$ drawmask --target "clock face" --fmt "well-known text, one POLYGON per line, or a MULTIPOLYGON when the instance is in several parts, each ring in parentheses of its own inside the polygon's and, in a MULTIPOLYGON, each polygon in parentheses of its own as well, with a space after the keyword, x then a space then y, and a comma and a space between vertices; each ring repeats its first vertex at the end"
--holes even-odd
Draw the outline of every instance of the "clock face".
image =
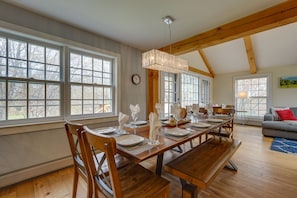
POLYGON ((137 74, 133 74, 132 77, 132 83, 136 85, 140 84, 141 80, 140 76, 137 74))

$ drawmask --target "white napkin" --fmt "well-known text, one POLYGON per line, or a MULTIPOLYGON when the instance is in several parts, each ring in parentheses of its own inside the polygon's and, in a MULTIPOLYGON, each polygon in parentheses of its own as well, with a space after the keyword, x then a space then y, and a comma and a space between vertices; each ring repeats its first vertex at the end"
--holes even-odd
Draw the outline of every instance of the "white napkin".
POLYGON ((120 131, 124 130, 124 124, 129 121, 129 116, 121 112, 119 112, 118 123, 119 121, 119 129, 120 131))
POLYGON ((179 104, 178 103, 174 103, 176 104, 171 105, 171 113, 175 116, 176 116, 180 115, 181 111, 181 108, 179 104))
POLYGON ((134 105, 130 104, 130 108, 133 120, 134 118, 136 115, 136 114, 140 112, 140 108, 138 104, 134 105))
POLYGON ((149 115, 150 129, 149 134, 149 138, 150 142, 155 142, 157 139, 157 134, 159 130, 159 129, 162 125, 161 122, 160 122, 157 114, 153 112, 152 111, 149 115))

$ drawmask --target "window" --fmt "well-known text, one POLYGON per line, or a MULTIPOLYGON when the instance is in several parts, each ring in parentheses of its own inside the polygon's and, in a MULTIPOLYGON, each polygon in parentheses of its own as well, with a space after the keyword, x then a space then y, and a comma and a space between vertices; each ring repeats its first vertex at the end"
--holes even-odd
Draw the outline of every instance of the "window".
POLYGON ((210 85, 209 81, 205 79, 201 79, 200 88, 201 92, 200 93, 201 98, 200 96, 200 103, 201 105, 205 105, 209 104, 210 98, 210 85))
POLYGON ((113 112, 113 95, 114 91, 113 82, 113 63, 112 59, 109 59, 95 55, 72 51, 70 54, 70 79, 71 95, 70 99, 71 109, 71 115, 80 115, 104 113, 109 113, 113 112))
POLYGON ((171 112, 170 105, 177 101, 177 75, 172 73, 162 72, 163 81, 161 89, 163 94, 162 96, 163 99, 161 100, 164 106, 163 116, 168 118, 171 112))
POLYGON ((188 105, 197 104, 199 103, 199 77, 187 74, 181 74, 181 106, 184 107, 188 105))
POLYGON ((256 77, 255 76, 239 77, 235 79, 235 89, 234 94, 235 92, 236 109, 241 110, 247 111, 246 116, 257 118, 262 118, 267 111, 268 105, 270 103, 269 98, 269 86, 270 75, 260 75, 256 77))
POLYGON ((208 104, 210 99, 210 94, 209 96, 210 91, 209 80, 205 79, 197 74, 175 74, 171 73, 161 72, 160 88, 160 92, 161 102, 164 106, 164 116, 167 117, 171 114, 170 110, 170 106, 175 102, 180 102, 182 107, 185 107, 186 105, 199 104, 204 104, 204 105, 208 104), (178 88, 181 87, 181 89, 178 88))
POLYGON ((44 118, 57 117, 61 116, 61 88, 62 84, 61 79, 61 47, 33 41, 27 41, 23 39, 5 36, 0 34, 0 117, 0 121, 4 121, 28 119, 44 118))
POLYGON ((92 48, 84 49, 65 45, 61 43, 57 44, 53 41, 46 41, 36 37, 32 40, 32 36, 27 37, 26 35, 18 36, 4 32, 0 32, 0 122, 9 125, 40 122, 40 121, 59 120, 71 117, 81 118, 86 117, 97 117, 109 115, 116 115, 115 110, 115 103, 116 87, 115 82, 116 56, 100 53, 98 49, 92 48))

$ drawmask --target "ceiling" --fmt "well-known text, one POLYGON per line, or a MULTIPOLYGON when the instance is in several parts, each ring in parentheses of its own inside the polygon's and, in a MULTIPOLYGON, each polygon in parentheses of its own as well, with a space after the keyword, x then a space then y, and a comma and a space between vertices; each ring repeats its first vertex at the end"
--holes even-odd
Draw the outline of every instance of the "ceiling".
MULTIPOLYGON (((148 0, 62 0, 3 0, 7 3, 24 8, 28 10, 72 25, 88 31, 96 33, 144 51, 153 48, 161 48, 183 40, 206 32, 223 25, 281 3, 286 2, 285 0, 224 0, 224 4, 221 0, 148 0), (165 24, 161 19, 168 15, 172 16, 175 20, 171 27, 171 41, 170 39, 169 26, 165 24)), ((297 49, 297 23, 290 24, 258 33, 252 34, 249 38, 251 42, 252 57, 257 70, 275 66, 290 65, 297 65, 297 59, 296 53, 297 49)), ((235 39, 201 48, 200 54, 196 49, 180 55, 188 60, 190 65, 200 71, 208 73, 217 74, 244 71, 250 71, 250 55, 247 51, 243 36, 235 39)))

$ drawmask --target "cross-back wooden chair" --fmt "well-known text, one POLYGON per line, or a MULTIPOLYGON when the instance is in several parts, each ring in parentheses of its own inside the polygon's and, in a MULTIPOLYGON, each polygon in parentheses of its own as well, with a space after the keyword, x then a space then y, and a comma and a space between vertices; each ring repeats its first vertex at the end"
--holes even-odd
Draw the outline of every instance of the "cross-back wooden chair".
POLYGON ((99 193, 103 194, 106 197, 113 197, 117 198, 128 197, 145 197, 164 198, 169 196, 169 187, 170 183, 165 179, 156 175, 152 172, 137 164, 132 163, 117 170, 114 157, 116 153, 116 143, 115 138, 95 133, 87 127, 84 127, 84 131, 81 135, 84 145, 84 150, 88 163, 88 167, 91 174, 94 192, 94 197, 97 198, 99 193), (101 165, 106 161, 108 165, 108 172, 101 171, 101 165), (95 154, 99 151, 104 153, 103 158, 97 159, 95 154), (98 165, 96 168, 95 164, 97 160, 98 165))
POLYGON ((82 146, 80 145, 81 141, 79 140, 80 134, 83 130, 83 125, 79 123, 74 123, 66 120, 65 124, 65 128, 73 160, 74 166, 74 173, 73 188, 72 197, 75 198, 77 193, 77 188, 79 176, 80 176, 86 181, 87 185, 87 196, 90 197, 92 196, 92 184, 90 175, 87 173, 86 164, 86 160, 82 155, 81 150, 82 146))
POLYGON ((226 131, 220 131, 220 132, 217 130, 211 132, 208 134, 216 135, 225 136, 223 137, 233 138, 233 134, 234 122, 235 109, 233 108, 223 108, 219 107, 221 108, 214 108, 213 111, 214 115, 219 114, 228 116, 233 119, 222 126, 222 128, 226 131))

